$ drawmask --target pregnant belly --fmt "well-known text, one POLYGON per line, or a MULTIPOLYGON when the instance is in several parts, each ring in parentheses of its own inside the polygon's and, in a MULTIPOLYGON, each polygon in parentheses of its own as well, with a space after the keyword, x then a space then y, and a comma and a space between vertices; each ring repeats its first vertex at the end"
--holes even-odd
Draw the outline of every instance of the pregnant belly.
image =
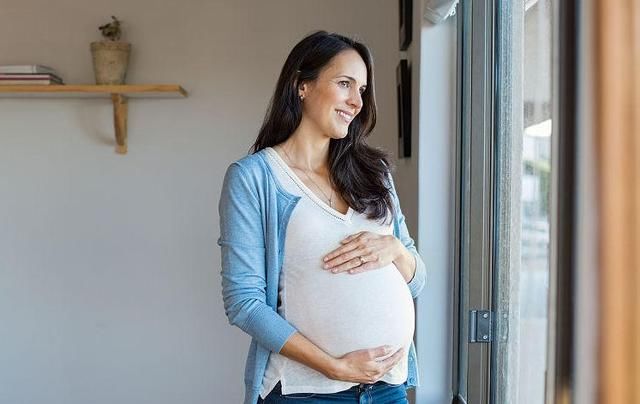
POLYGON ((405 281, 393 263, 382 268, 353 275, 348 273, 334 274, 327 271, 294 271, 298 274, 287 276, 285 282, 285 317, 308 339, 333 356, 341 356, 351 351, 385 345, 390 345, 397 348, 408 347, 413 337, 415 322, 413 301, 405 281))

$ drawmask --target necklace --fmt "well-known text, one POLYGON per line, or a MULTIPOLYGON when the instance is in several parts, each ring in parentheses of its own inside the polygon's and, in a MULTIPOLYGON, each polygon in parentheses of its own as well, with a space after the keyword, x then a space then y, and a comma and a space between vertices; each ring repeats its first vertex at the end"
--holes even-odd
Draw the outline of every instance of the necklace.
MULTIPOLYGON (((324 196, 328 201, 330 207, 333 207, 333 203, 332 205, 333 200, 334 190, 332 186, 331 189, 331 194, 332 195, 328 196, 327 195, 319 185, 307 174, 306 170, 300 169, 299 167, 299 170, 303 172, 303 173, 315 186, 324 196)), ((283 146, 282 149, 284 152, 288 160, 292 167, 293 167, 293 162, 287 151, 286 151, 283 146)))

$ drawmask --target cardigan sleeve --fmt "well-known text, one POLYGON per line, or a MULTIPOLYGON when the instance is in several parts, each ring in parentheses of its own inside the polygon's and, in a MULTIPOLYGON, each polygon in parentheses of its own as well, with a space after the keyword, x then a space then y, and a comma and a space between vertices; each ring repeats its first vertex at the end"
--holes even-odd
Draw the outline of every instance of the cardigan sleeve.
POLYGON ((390 185, 390 190, 395 209, 394 216, 394 233, 402 243, 413 255, 416 263, 416 267, 414 275, 408 284, 411 294, 414 299, 420 294, 426 283, 427 274, 426 273, 426 267, 422 259, 415 246, 415 243, 408 231, 404 216, 401 210, 399 199, 397 195, 393 179, 389 172, 388 177, 390 185))
POLYGON ((261 210, 255 186, 251 186, 244 167, 234 162, 226 171, 219 203, 220 233, 218 244, 221 248, 221 260, 222 292, 225 312, 231 324, 237 326, 251 336, 260 344, 273 352, 279 352, 291 335, 297 330, 276 312, 273 308, 266 304, 266 279, 265 240, 261 210))

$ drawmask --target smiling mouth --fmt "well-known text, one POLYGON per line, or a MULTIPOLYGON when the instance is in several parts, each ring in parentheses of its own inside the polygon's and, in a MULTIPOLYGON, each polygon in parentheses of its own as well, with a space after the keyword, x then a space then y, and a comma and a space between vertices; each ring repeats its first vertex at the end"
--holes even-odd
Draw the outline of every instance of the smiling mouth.
POLYGON ((354 116, 355 115, 352 115, 340 110, 337 110, 337 114, 347 123, 349 123, 353 120, 354 116))

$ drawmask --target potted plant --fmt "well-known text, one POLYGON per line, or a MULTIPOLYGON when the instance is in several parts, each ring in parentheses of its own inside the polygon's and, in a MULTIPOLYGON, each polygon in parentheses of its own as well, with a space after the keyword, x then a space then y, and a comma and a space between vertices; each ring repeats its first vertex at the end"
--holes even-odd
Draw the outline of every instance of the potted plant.
POLYGON ((112 22, 99 26, 99 29, 105 39, 91 43, 91 50, 93 62, 96 84, 124 84, 130 54, 131 44, 126 42, 120 41, 121 33, 121 22, 114 16, 112 16, 112 22))

